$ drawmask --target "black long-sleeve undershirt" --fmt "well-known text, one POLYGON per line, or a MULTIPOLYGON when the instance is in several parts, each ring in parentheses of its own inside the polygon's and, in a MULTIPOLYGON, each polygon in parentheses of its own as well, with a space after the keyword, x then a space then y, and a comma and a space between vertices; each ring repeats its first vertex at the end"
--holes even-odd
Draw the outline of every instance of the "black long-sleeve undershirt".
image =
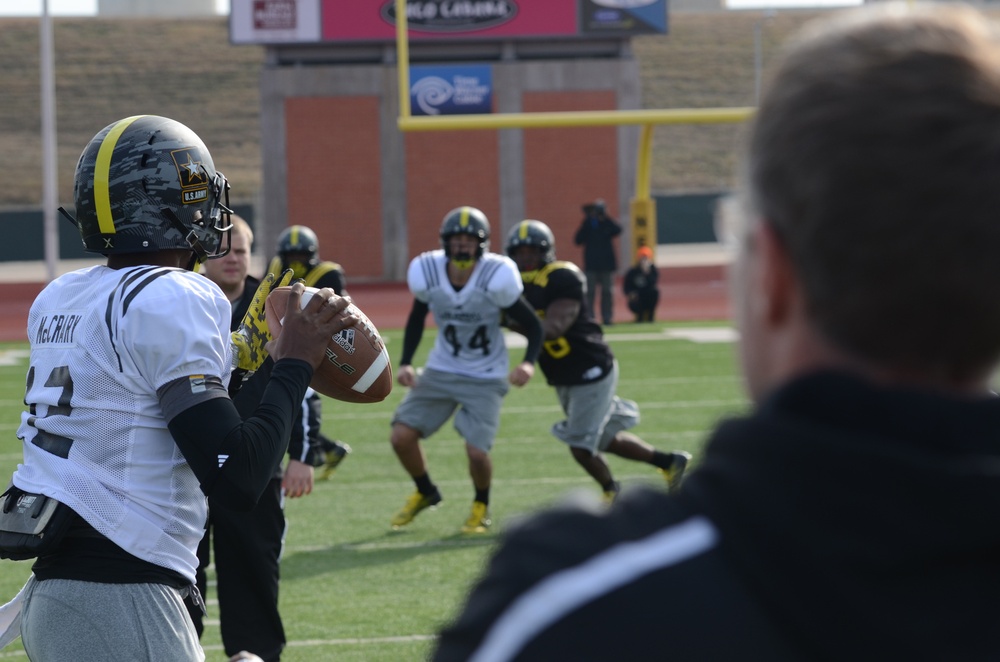
POLYGON ((403 347, 401 361, 400 365, 410 365, 417 348, 422 338, 426 316, 429 310, 428 303, 415 299, 407 320, 404 332, 403 347))
POLYGON ((313 373, 312 366, 301 360, 288 359, 276 362, 270 370, 250 378, 233 401, 223 396, 205 400, 180 412, 169 421, 168 426, 175 441, 201 483, 202 491, 226 507, 245 511, 252 509, 276 471, 286 450, 294 416, 298 411, 313 373))
POLYGON ((522 328, 527 341, 527 346, 524 357, 525 362, 534 363, 538 358, 544 339, 544 334, 542 322, 532 308, 522 296, 511 306, 503 311, 522 328))

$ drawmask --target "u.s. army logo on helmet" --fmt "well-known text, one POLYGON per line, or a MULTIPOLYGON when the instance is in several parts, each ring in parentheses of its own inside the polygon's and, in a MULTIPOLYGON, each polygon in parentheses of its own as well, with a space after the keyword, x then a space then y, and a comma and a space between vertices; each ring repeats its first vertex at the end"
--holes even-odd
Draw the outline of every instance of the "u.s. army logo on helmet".
POLYGON ((184 148, 170 151, 177 171, 182 191, 182 200, 184 204, 198 203, 208 198, 208 179, 206 170, 196 148, 184 148))

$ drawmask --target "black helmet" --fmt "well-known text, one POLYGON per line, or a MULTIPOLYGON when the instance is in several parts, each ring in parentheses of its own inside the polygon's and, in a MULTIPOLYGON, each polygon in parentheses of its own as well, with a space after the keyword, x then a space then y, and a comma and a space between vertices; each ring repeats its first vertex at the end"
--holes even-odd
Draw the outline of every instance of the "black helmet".
POLYGON ((318 239, 314 231, 303 225, 294 225, 285 229, 278 237, 277 253, 281 260, 283 269, 293 269, 296 278, 302 278, 311 269, 319 264, 318 239), (292 253, 299 253, 307 256, 304 264, 297 260, 294 266, 288 257, 292 253))
POLYGON ((541 265, 547 264, 555 261, 554 236, 548 225, 540 221, 531 219, 522 221, 512 228, 507 238, 506 251, 510 257, 516 248, 523 246, 531 246, 541 249, 541 265))
POLYGON ((106 255, 178 249, 192 250, 200 261, 228 253, 229 243, 219 252, 231 228, 231 211, 228 207, 228 181, 215 168, 211 155, 201 139, 183 124, 164 117, 141 115, 123 119, 106 127, 93 138, 84 150, 77 164, 74 187, 76 218, 59 209, 79 227, 85 250, 106 255))
MULTIPOLYGON (((483 212, 476 208, 468 206, 463 206, 452 210, 444 217, 440 231, 440 239, 446 255, 449 259, 453 258, 447 241, 452 235, 463 234, 469 235, 480 239, 474 259, 478 259, 489 249, 490 226, 486 216, 483 212)), ((471 265, 474 260, 470 256, 468 260, 456 256, 453 260, 459 266, 465 268, 471 265), (466 262, 469 264, 460 264, 466 262)))

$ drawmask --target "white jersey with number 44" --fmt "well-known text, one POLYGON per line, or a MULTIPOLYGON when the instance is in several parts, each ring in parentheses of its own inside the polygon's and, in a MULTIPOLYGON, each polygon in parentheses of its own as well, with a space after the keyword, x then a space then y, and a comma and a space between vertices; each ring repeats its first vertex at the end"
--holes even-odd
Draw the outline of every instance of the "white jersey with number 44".
POLYGON ((491 379, 506 377, 509 369, 507 352, 500 326, 501 310, 513 305, 523 292, 522 280, 514 262, 508 257, 493 253, 485 253, 476 263, 468 282, 456 292, 447 275, 447 258, 442 249, 423 253, 411 261, 407 276, 408 286, 416 299, 428 304, 438 328, 438 335, 427 362, 427 368, 478 378, 491 379))

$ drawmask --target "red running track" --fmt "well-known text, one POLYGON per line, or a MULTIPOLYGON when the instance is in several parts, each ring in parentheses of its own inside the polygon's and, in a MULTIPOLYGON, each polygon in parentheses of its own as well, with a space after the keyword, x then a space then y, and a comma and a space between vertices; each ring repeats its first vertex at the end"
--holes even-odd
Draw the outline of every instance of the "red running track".
MULTIPOLYGON (((657 319, 665 321, 716 320, 729 320, 729 304, 723 265, 702 266, 660 267, 661 298, 657 310, 657 319)), ((403 329, 413 300, 404 283, 350 283, 349 289, 354 301, 380 329, 403 329)), ((43 287, 45 283, 0 283, 0 341, 24 341, 27 313, 34 298, 43 287)), ((615 292, 614 319, 616 323, 629 323, 635 318, 627 308, 619 279, 615 292)))

